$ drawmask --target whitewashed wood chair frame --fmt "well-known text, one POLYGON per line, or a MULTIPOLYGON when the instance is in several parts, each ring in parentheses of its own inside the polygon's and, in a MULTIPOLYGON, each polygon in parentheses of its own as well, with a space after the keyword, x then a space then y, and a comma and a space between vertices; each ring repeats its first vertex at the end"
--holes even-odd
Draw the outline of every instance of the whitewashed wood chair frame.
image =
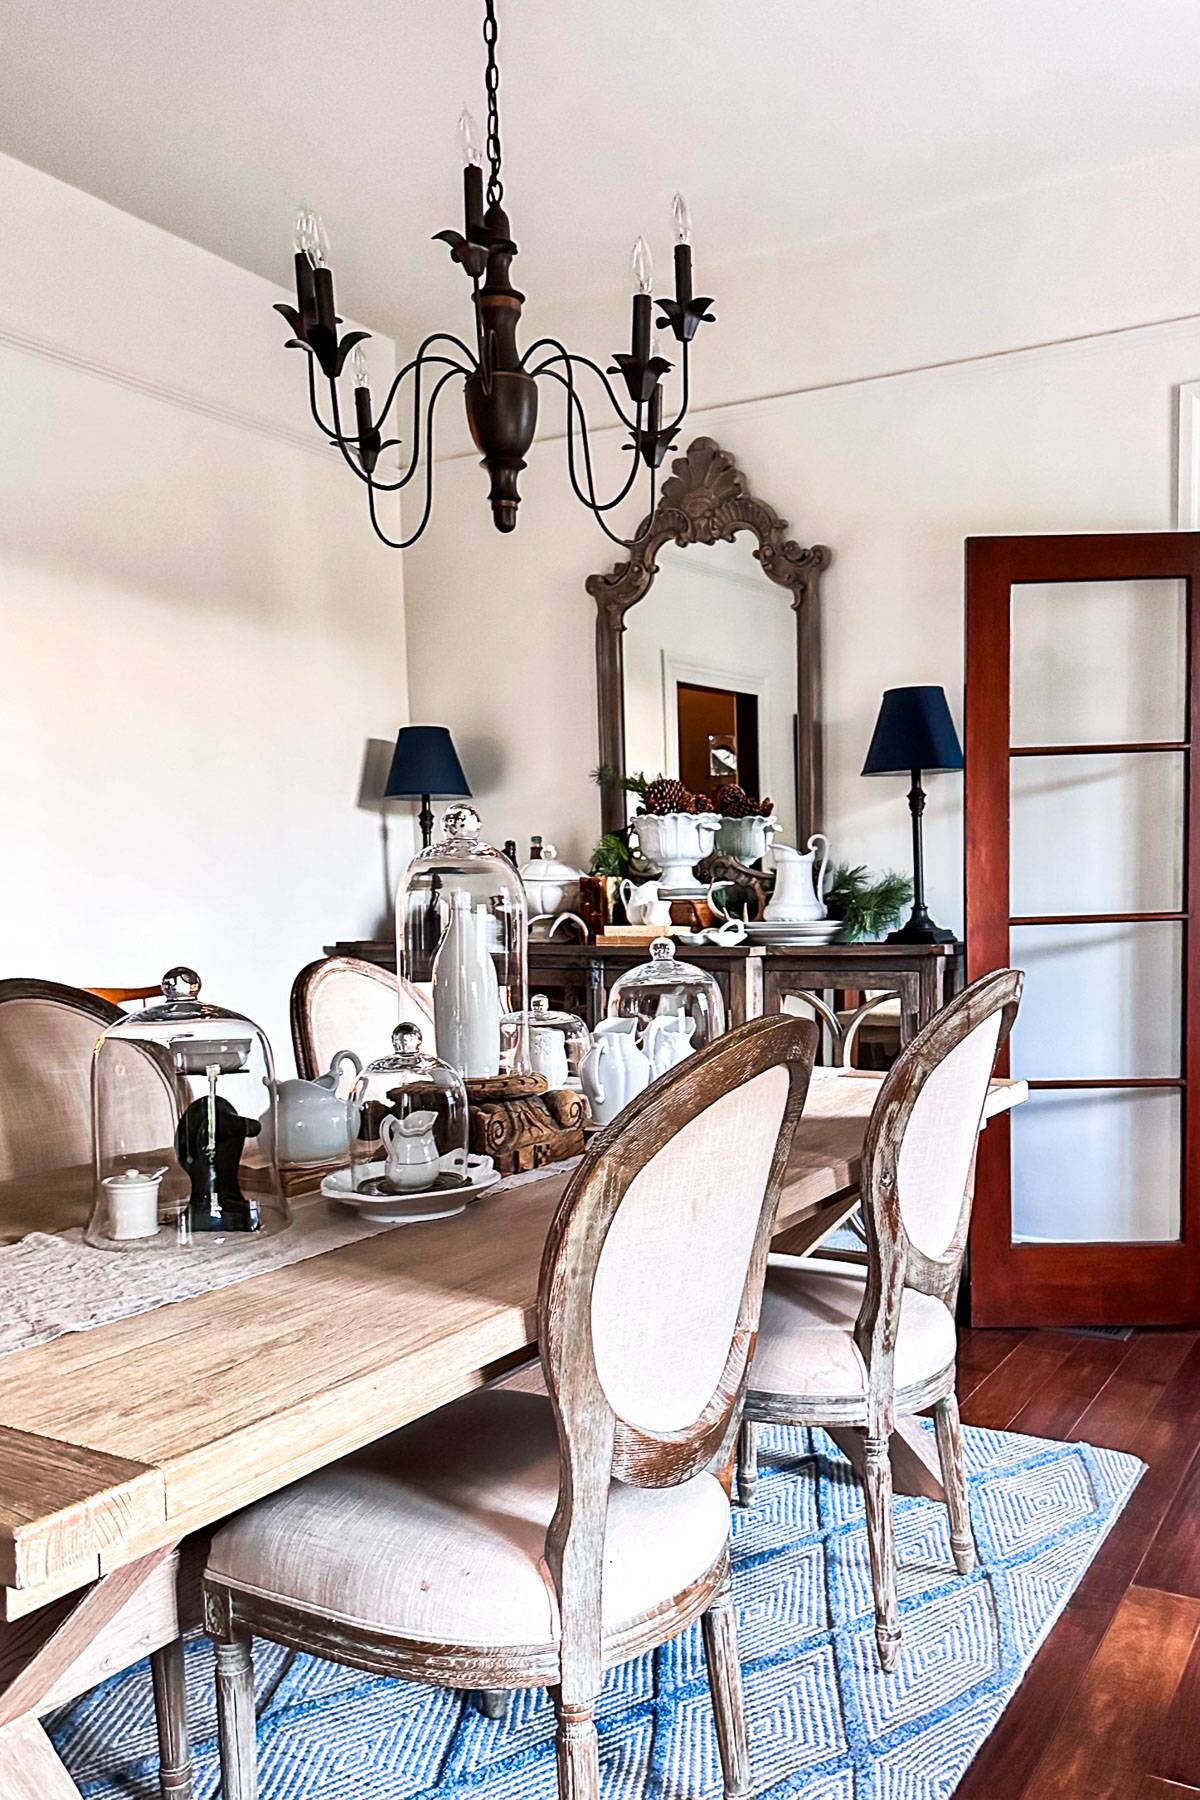
MULTIPOLYGON (((949 1003, 908 1043, 884 1079, 865 1134, 861 1181, 861 1209, 866 1246, 862 1301, 851 1334, 866 1371, 863 1387, 850 1393, 783 1392, 756 1385, 754 1365, 750 1372, 738 1458, 738 1499, 744 1506, 753 1502, 757 1472, 755 1429, 757 1423, 857 1429, 864 1434, 864 1489, 879 1657, 884 1670, 894 1669, 900 1647, 890 1448, 896 1419, 932 1408, 955 1566, 963 1575, 976 1566, 957 1401, 955 1356, 911 1385, 896 1387, 895 1360, 904 1291, 934 1298, 953 1316, 968 1237, 978 1136, 997 1054, 1015 1021, 1024 981, 1021 972, 1003 969, 982 977, 949 1003), (980 1051, 960 1103, 958 1140, 951 1146, 952 1167, 934 1217, 923 1221, 924 1249, 912 1240, 914 1176, 905 1168, 904 1147, 923 1093, 937 1105, 928 1084, 970 1038, 980 1051)), ((807 1271, 814 1287, 832 1274, 829 1261, 770 1258, 783 1283, 786 1271, 807 1271)), ((786 1328, 777 1345, 769 1339, 771 1306, 767 1297, 758 1356, 786 1361, 786 1328)))
POLYGON ((558 1437, 558 1501, 545 1537, 544 1559, 556 1595, 558 1634, 546 1641, 494 1646, 429 1641, 331 1620, 208 1573, 205 1583, 206 1622, 216 1648, 219 1731, 226 1800, 254 1800, 255 1725, 251 1639, 253 1635, 380 1674, 460 1689, 551 1688, 557 1716, 557 1765, 562 1800, 595 1800, 600 1787, 595 1711, 605 1669, 646 1653, 701 1619, 726 1795, 750 1794, 750 1769, 731 1596, 727 1521, 719 1553, 684 1589, 610 1630, 602 1620, 604 1554, 611 1494, 622 1489, 676 1489, 719 1468, 726 1494, 779 1192, 811 1075, 817 1032, 810 1022, 775 1017, 755 1019, 660 1078, 594 1139, 563 1195, 546 1242, 539 1284, 539 1352, 558 1437), (711 1265, 723 1306, 671 1309, 670 1285, 696 1284, 697 1241, 715 1226, 737 1248, 711 1265), (621 1284, 647 1265, 640 1257, 657 1236, 677 1251, 678 1265, 660 1276, 660 1309, 621 1284), (745 1118, 767 1123, 743 1146, 741 1195, 736 1193, 739 1158, 713 1159, 712 1146, 740 1131, 745 1118), (666 1214, 664 1181, 688 1202, 666 1214), (646 1332, 655 1333, 656 1355, 644 1351, 646 1332))
POLYGON ((309 1081, 325 1073, 339 1049, 350 1049, 364 1062, 391 1053, 391 1032, 397 1023, 411 1021, 421 1027, 424 1049, 431 1054, 435 1051, 432 1005, 420 990, 379 965, 348 956, 330 956, 307 965, 296 977, 291 991, 291 1029, 298 1074, 309 1081))

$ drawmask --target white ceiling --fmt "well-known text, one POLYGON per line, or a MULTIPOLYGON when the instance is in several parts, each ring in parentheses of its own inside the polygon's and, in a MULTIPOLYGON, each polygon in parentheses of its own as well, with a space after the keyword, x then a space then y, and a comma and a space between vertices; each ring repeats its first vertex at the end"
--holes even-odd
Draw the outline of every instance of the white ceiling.
MULTIPOLYGON (((666 264, 671 191, 682 186, 692 207, 698 287, 708 261, 723 262, 943 209, 1097 164, 1157 153, 1195 140, 1200 8, 1191 0, 572 0, 499 0, 506 197, 522 254, 513 273, 541 299, 625 286, 629 243, 643 229, 666 264)), ((345 310, 401 337, 463 302, 462 277, 430 234, 460 223, 461 185, 454 124, 464 99, 483 117, 479 0, 23 0, 0 0, 0 149, 265 275, 289 280, 291 219, 301 198, 325 214, 345 310)))

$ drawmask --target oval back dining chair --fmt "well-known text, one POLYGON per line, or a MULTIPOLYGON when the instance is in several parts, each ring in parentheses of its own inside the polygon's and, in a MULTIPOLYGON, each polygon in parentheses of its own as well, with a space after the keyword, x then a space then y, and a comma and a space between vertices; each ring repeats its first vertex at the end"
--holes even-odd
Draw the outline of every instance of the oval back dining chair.
POLYGON ((1015 1021, 1023 986, 1023 974, 1005 969, 984 976, 946 1005, 907 1045, 884 1078, 865 1135, 860 1183, 866 1264, 775 1255, 769 1258, 759 1335, 749 1379, 739 1453, 738 1498, 749 1505, 756 1482, 755 1422, 852 1429, 863 1434, 865 1504, 880 1663, 886 1671, 895 1667, 900 1645, 889 1447, 896 1419, 932 1407, 955 1567, 967 1574, 975 1563, 955 1387, 956 1335, 954 1309, 967 1242, 978 1137, 997 1053, 1015 1021))
MULTIPOLYGON (((206 1619, 216 1647, 219 1729, 225 1800, 252 1800, 256 1791, 252 1634, 381 1674, 461 1689, 552 1688, 561 1800, 595 1800, 599 1781, 595 1709, 605 1669, 646 1653, 701 1618, 726 1794, 748 1795, 750 1778, 730 1589, 728 1494, 711 1465, 729 1467, 780 1187, 811 1072, 817 1034, 812 1024, 774 1017, 754 1020, 660 1078, 595 1139, 566 1188, 547 1238, 539 1281, 538 1340, 548 1396, 505 1387, 482 1389, 248 1510, 216 1534, 205 1579, 206 1619)), ((445 1279, 455 1278, 449 1227, 445 1279)))
MULTIPOLYGON (((122 1016, 118 1007, 88 991, 38 978, 0 979, 0 1237, 19 1235, 49 1221, 55 1228, 85 1222, 92 1195, 92 1122, 90 1082, 93 1045, 107 1026, 122 1016), (53 1198, 55 1210, 47 1218, 46 1205, 53 1198)), ((139 1057, 122 1097, 129 1112, 130 1142, 151 1152, 171 1144, 180 1113, 169 1071, 148 1057, 139 1057)))
POLYGON ((304 1079, 312 1080, 328 1071, 338 1050, 349 1049, 364 1063, 389 1053, 396 1024, 412 1021, 421 1027, 424 1051, 435 1053, 432 1004, 418 989, 381 966, 354 957, 332 956, 312 962, 298 973, 291 991, 291 1028, 298 1073, 304 1079))

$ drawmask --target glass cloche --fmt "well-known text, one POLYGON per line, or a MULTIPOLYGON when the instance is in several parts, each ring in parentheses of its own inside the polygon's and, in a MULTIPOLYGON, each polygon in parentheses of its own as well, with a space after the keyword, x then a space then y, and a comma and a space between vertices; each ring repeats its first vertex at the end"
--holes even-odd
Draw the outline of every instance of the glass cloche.
MULTIPOLYGON (((413 1198, 412 1216, 429 1216, 427 1203, 433 1193, 462 1188, 466 1174, 468 1143, 468 1102, 462 1078, 446 1061, 423 1052, 421 1028, 411 1022, 402 1022, 392 1033, 392 1053, 369 1063, 355 1082, 349 1101, 351 1172, 355 1193, 384 1203, 391 1195, 413 1198)), ((404 1208, 388 1207, 387 1218, 403 1216, 404 1208)))
MULTIPOLYGON (((413 857, 399 885, 396 903, 397 966, 401 978, 416 984, 431 983, 438 1053, 467 1080, 497 1076, 501 1070, 501 1016, 525 1011, 527 1003, 526 951, 527 909, 521 878, 507 857, 479 837, 479 817, 469 806, 455 805, 444 811, 440 839, 413 857)), ((520 1026, 512 1049, 510 1071, 523 1074, 529 1070, 527 1028, 520 1026)))
POLYGON ((568 1086, 578 1089, 580 1065, 592 1042, 591 1035, 584 1021, 576 1015, 552 1009, 546 995, 534 994, 525 1013, 507 1013, 501 1021, 501 1051, 503 1072, 510 1072, 523 1028, 527 1034, 530 1065, 534 1072, 546 1077, 550 1090, 568 1086))
POLYGON ((692 1052, 702 1049, 726 1031, 725 1008, 719 986, 710 974, 693 964, 677 959, 674 940, 664 936, 650 943, 650 961, 627 972, 613 984, 608 1005, 609 1018, 635 1018, 637 1043, 650 1058, 653 1073, 658 1074, 692 1052))
POLYGON ((274 1069, 270 1045, 261 1029, 240 1014, 201 1000, 199 975, 179 966, 163 975, 161 1002, 115 1021, 96 1041, 91 1070, 94 1165, 93 1206, 84 1237, 92 1246, 116 1250, 140 1250, 237 1240, 243 1234, 280 1231, 289 1221, 273 1152, 275 1097, 274 1069))

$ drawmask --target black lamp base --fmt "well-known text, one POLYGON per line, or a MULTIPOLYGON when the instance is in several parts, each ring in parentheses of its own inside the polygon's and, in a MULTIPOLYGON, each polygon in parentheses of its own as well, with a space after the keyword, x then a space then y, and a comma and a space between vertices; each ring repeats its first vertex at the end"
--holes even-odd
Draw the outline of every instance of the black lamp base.
POLYGON ((888 943, 908 945, 933 944, 951 944, 957 941, 955 931, 938 927, 922 908, 919 914, 915 907, 905 925, 890 933, 884 941, 888 943))

